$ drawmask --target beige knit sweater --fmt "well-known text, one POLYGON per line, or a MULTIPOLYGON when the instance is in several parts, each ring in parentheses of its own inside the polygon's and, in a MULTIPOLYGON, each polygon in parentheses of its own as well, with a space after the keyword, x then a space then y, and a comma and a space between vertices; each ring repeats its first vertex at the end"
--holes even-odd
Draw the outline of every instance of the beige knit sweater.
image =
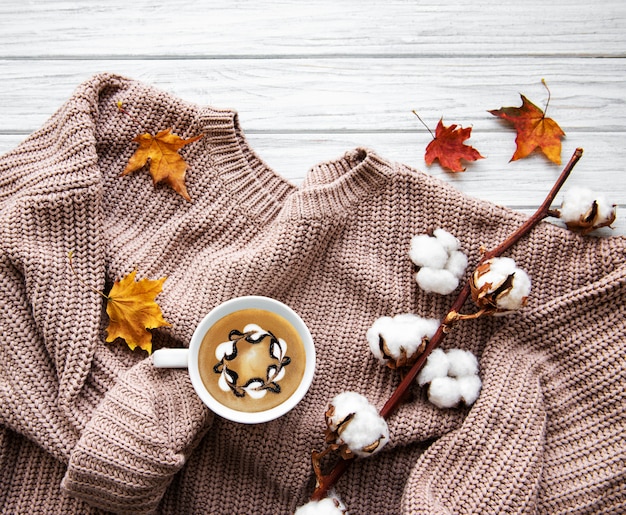
MULTIPOLYGON (((382 367, 370 353, 364 334, 376 317, 407 312, 440 319, 454 299, 419 291, 407 253, 411 237, 441 227, 458 237, 473 266, 478 262, 480 245, 494 246, 523 221, 523 215, 468 197, 436 179, 360 148, 311 169, 301 188, 284 181, 250 149, 234 112, 193 105, 143 84, 112 75, 99 75, 83 84, 49 121, 16 149, 0 158, 0 513, 137 513, 284 514, 306 502, 314 487, 309 452, 323 447, 325 405, 335 394, 347 390, 359 391, 380 408, 398 383, 398 374, 382 367), (311 390, 295 410, 274 422, 253 426, 231 423, 211 414, 195 396, 185 370, 155 370, 144 351, 131 351, 122 343, 105 344, 103 300, 81 285, 68 269, 67 253, 73 249, 80 279, 102 290, 137 267, 139 277, 168 277, 158 300, 171 327, 154 330, 155 347, 187 345, 197 323, 214 305, 238 295, 259 294, 274 297, 293 307, 311 328, 317 351, 317 371, 311 390), (190 166, 186 180, 192 204, 167 187, 153 186, 148 173, 119 176, 136 145, 130 141, 139 132, 135 122, 117 111, 117 100, 151 133, 170 127, 184 138, 203 132, 206 137, 180 151, 190 166)), ((514 316, 463 322, 445 339, 444 347, 469 349, 479 357, 483 389, 473 408, 441 410, 430 404, 417 384, 414 398, 389 419, 391 442, 376 456, 355 462, 336 487, 352 514, 617 513, 625 512, 626 238, 582 238, 545 222, 509 253, 534 279, 529 307, 514 316)))

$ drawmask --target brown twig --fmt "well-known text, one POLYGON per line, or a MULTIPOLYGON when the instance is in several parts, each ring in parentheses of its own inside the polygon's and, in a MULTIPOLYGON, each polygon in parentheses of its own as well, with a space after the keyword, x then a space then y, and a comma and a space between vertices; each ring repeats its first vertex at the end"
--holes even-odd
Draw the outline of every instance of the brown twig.
MULTIPOLYGON (((438 347, 450 328, 451 321, 456 319, 455 315, 458 314, 469 297, 471 289, 468 281, 464 286, 434 335, 428 343, 424 351, 410 369, 380 411, 380 415, 387 420, 401 404, 404 398, 426 361, 429 354, 438 347)), ((501 255, 517 243, 544 219, 551 215, 550 206, 582 155, 583 149, 577 148, 538 210, 503 242, 490 251, 485 252, 480 262, 501 255)), ((318 484, 310 500, 320 500, 326 497, 328 492, 335 484, 353 460, 340 459, 328 474, 318 479, 318 484)))

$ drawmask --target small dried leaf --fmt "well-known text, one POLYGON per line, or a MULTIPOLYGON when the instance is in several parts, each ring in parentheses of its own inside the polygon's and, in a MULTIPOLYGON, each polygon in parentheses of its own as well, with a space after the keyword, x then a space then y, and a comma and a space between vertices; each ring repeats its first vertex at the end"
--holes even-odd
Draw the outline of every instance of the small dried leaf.
POLYGON ((158 132, 155 137, 149 133, 139 134, 132 141, 138 143, 139 147, 131 157, 122 175, 127 175, 142 168, 150 161, 150 166, 149 170, 155 184, 162 182, 166 183, 187 200, 192 201, 185 186, 185 176, 187 164, 178 153, 181 148, 202 138, 203 134, 187 139, 183 139, 172 133, 171 128, 158 132))
POLYGON ((549 160, 557 164, 561 164, 561 138, 565 136, 564 132, 553 119, 545 117, 545 112, 528 100, 524 95, 520 95, 523 103, 520 107, 504 107, 500 109, 488 111, 493 115, 512 123, 517 133, 516 140, 517 149, 511 159, 513 161, 526 157, 536 149, 539 148, 549 160))
POLYGON ((431 165, 437 158, 441 166, 448 169, 453 172, 461 172, 466 170, 461 163, 461 159, 468 161, 473 161, 484 158, 476 149, 462 142, 470 138, 472 128, 463 128, 459 127, 455 124, 445 127, 441 118, 436 128, 435 137, 429 144, 426 149, 425 156, 425 161, 427 165, 431 165))
POLYGON ((162 291, 162 287, 166 277, 156 280, 143 279, 135 281, 137 271, 135 270, 119 281, 116 281, 108 296, 106 311, 110 320, 107 329, 107 342, 112 342, 118 337, 124 339, 128 346, 132 349, 139 347, 151 354, 152 346, 152 334, 148 329, 171 325, 163 317, 161 310, 155 300, 156 296, 162 291))

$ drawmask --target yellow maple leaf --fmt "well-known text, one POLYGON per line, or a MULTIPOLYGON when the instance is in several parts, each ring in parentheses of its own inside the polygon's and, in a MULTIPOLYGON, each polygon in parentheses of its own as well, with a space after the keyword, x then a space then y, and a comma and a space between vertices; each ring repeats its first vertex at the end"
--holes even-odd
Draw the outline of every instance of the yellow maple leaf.
POLYGON ((150 354, 152 350, 152 334, 148 329, 171 325, 164 319, 160 308, 154 299, 162 291, 162 287, 166 277, 156 280, 142 279, 138 281, 135 280, 137 269, 118 281, 115 282, 109 294, 105 296, 107 300, 106 311, 110 320, 107 330, 106 342, 112 342, 118 337, 123 339, 132 350, 138 346, 150 354))
POLYGON ((187 200, 192 201, 185 186, 185 176, 187 164, 178 152, 181 148, 202 138, 203 134, 187 139, 183 139, 172 133, 171 128, 158 132, 155 136, 149 133, 138 134, 132 141, 138 143, 139 147, 130 158, 122 175, 127 175, 144 167, 149 159, 150 163, 149 171, 155 184, 162 182, 166 183, 187 200))

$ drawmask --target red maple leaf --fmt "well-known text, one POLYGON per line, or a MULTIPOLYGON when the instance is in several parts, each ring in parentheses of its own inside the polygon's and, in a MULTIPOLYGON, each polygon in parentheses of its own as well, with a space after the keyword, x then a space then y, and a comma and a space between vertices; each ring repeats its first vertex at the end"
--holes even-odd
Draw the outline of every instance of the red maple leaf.
POLYGON ((461 163, 461 159, 468 161, 473 161, 483 158, 476 149, 462 142, 470 138, 472 128, 457 127, 455 123, 446 128, 441 118, 436 128, 435 135, 433 139, 426 148, 425 157, 425 162, 430 166, 436 158, 442 167, 446 168, 453 172, 461 172, 466 170, 461 163))

